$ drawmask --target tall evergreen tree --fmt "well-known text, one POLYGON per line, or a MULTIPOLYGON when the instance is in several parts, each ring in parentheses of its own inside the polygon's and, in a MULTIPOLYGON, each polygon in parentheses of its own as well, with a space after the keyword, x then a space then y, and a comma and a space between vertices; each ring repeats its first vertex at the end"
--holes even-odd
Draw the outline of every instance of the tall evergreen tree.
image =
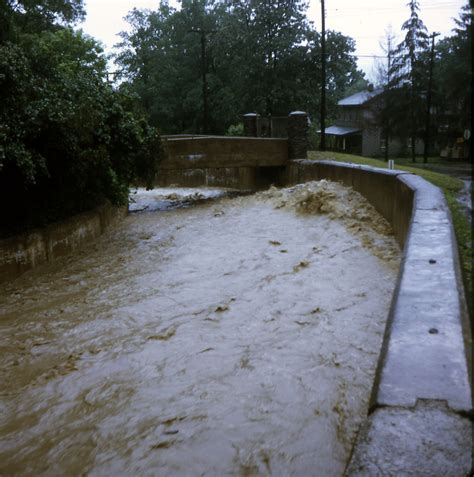
POLYGON ((410 137, 412 161, 415 162, 416 154, 416 139, 422 137, 421 129, 422 129, 423 110, 424 101, 423 96, 426 90, 427 74, 426 53, 429 45, 427 29, 418 14, 419 8, 419 0, 410 0, 407 5, 410 9, 410 17, 402 26, 402 31, 406 32, 403 39, 394 50, 392 55, 393 60, 389 70, 390 80, 391 100, 392 104, 398 104, 397 110, 394 111, 395 131, 401 136, 406 136, 410 137))

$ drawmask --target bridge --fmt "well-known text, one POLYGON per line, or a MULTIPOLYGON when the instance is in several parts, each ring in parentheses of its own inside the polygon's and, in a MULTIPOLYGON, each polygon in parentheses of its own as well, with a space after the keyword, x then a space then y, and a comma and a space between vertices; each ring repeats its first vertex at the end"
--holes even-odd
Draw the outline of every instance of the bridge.
MULTIPOLYGON (((225 186, 241 189, 254 189, 267 187, 271 184, 283 184, 291 159, 306 159, 308 147, 308 114, 296 111, 287 117, 286 137, 256 137, 259 132, 259 119, 257 114, 248 114, 244 116, 244 137, 189 135, 162 136, 165 153, 165 157, 161 163, 158 176, 158 185, 165 186, 173 184, 183 186, 225 186)), ((280 123, 279 132, 281 136, 283 128, 280 123)))

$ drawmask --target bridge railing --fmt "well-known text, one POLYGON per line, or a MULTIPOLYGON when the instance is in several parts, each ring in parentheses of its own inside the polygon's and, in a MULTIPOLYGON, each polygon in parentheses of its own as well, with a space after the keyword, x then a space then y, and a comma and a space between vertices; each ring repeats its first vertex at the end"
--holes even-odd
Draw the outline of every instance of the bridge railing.
POLYGON ((287 119, 287 137, 258 137, 258 115, 253 113, 245 115, 243 119, 245 137, 185 134, 162 136, 166 155, 160 166, 162 171, 179 170, 234 168, 256 168, 286 166, 289 160, 306 158, 308 146, 308 115, 304 112, 292 112, 287 119))

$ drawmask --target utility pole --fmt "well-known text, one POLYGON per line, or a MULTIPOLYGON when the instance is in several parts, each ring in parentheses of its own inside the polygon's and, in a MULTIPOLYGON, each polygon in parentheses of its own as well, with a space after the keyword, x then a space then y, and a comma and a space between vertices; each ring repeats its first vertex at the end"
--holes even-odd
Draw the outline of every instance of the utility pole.
POLYGON ((388 111, 389 111, 389 107, 387 103, 391 100, 390 95, 390 83, 391 79, 390 75, 391 63, 391 59, 392 49, 390 39, 389 41, 387 61, 387 86, 385 98, 385 107, 384 105, 385 110, 384 114, 385 132, 385 160, 388 164, 389 156, 389 149, 390 129, 389 120, 390 122, 388 111))
POLYGON ((209 117, 208 106, 208 97, 207 74, 207 69, 206 46, 206 35, 217 32, 214 30, 206 30, 198 28, 188 31, 191 33, 200 33, 201 49, 201 59, 202 81, 203 112, 203 133, 208 135, 209 131, 208 118, 209 117))
POLYGON ((432 39, 431 46, 430 56, 429 71, 429 78, 427 96, 427 105, 425 125, 425 134, 424 145, 423 162, 425 165, 428 161, 428 155, 430 136, 431 109, 432 97, 433 65, 434 67, 434 53, 435 37, 441 34, 434 32, 430 35, 431 41, 432 39))
POLYGON ((321 129, 320 148, 321 152, 326 150, 325 130, 326 114, 326 49, 325 26, 325 5, 324 0, 321 0, 321 16, 322 22, 321 45, 321 63, 322 67, 321 82, 321 106, 320 110, 321 122, 321 129))

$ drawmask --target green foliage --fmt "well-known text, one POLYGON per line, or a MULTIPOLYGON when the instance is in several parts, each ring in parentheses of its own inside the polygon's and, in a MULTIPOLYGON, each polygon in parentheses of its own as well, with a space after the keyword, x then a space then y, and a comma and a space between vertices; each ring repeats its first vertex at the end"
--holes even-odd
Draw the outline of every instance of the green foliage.
POLYGON ((309 128, 308 135, 308 146, 309 150, 316 150, 319 148, 320 140, 320 133, 317 132, 320 130, 320 126, 321 125, 316 122, 312 122, 309 128))
POLYGON ((239 123, 234 125, 229 126, 229 127, 226 133, 227 136, 235 136, 239 137, 244 136, 244 128, 243 123, 239 123))
POLYGON ((471 88, 468 86, 472 80, 472 54, 471 50, 472 40, 472 11, 467 3, 462 9, 452 36, 442 39, 437 46, 437 54, 435 72, 436 98, 440 125, 444 128, 443 135, 441 142, 453 141, 465 129, 471 124, 471 88))
MULTIPOLYGON (((159 135, 133 109, 134 100, 129 94, 115 92, 106 80, 105 60, 99 47, 94 40, 67 27, 55 27, 36 32, 28 31, 0 44, 0 88, 2 95, 0 106, 0 209, 2 220, 0 235, 7 235, 28 228, 44 224, 90 208, 107 199, 116 204, 125 204, 128 197, 128 184, 138 179, 151 183, 161 153, 159 135)), ((27 17, 30 7, 34 10, 40 4, 24 1, 23 6, 27 17)), ((52 8, 54 4, 81 3, 49 0, 41 3, 52 8)))
POLYGON ((17 41, 19 36, 25 33, 37 33, 47 30, 53 30, 72 22, 75 22, 83 18, 85 14, 83 6, 83 0, 0 0, 0 43, 7 41, 17 41))
POLYGON ((402 26, 402 31, 406 32, 404 38, 391 53, 392 61, 389 70, 389 79, 387 99, 390 108, 389 115, 391 119, 390 129, 398 136, 411 138, 412 150, 412 159, 415 160, 415 139, 423 137, 424 117, 424 112, 426 108, 425 98, 428 82, 428 75, 427 52, 429 45, 427 29, 418 15, 419 5, 417 0, 411 0, 408 4, 410 11, 410 17, 402 26))
MULTIPOLYGON (((132 30, 128 33, 122 33, 123 40, 117 61, 129 82, 129 87, 138 94, 153 124, 162 124, 166 133, 202 132, 203 118, 201 43, 197 29, 206 31, 206 65, 211 129, 213 133, 225 133, 229 126, 238 122, 241 115, 250 111, 257 111, 262 115, 285 115, 294 110, 304 110, 317 117, 319 111, 321 66, 320 57, 320 35, 306 19, 306 3, 302 1, 284 0, 263 2, 255 0, 183 1, 179 12, 163 2, 155 12, 134 10, 127 16, 132 30)), ((363 74, 357 70, 355 58, 351 55, 355 48, 355 41, 336 32, 328 32, 327 39, 328 69, 328 111, 334 115, 337 102, 343 95, 345 90, 361 80, 363 74)))
MULTIPOLYGON (((379 64, 379 83, 385 89, 383 107, 376 113, 376 121, 383 127, 384 135, 397 138, 405 145, 409 137, 424 138, 426 124, 427 92, 429 85, 430 46, 428 42, 427 31, 417 14, 418 2, 410 1, 410 18, 403 26, 405 36, 395 49, 393 46, 394 36, 391 30, 387 30, 383 49, 389 56, 390 68, 379 64)), ((434 75, 432 86, 432 108, 430 135, 432 147, 435 143, 439 150, 447 145, 452 146, 455 141, 471 123, 471 87, 466 87, 472 80, 471 53, 471 33, 472 11, 467 3, 462 9, 452 36, 442 39, 436 44, 433 67, 434 75)))
POLYGON ((452 214, 460 255, 466 294, 469 309, 472 317, 473 309, 473 298, 474 294, 473 283, 473 269, 474 257, 472 235, 472 226, 466 218, 454 194, 447 192, 445 195, 452 214))

